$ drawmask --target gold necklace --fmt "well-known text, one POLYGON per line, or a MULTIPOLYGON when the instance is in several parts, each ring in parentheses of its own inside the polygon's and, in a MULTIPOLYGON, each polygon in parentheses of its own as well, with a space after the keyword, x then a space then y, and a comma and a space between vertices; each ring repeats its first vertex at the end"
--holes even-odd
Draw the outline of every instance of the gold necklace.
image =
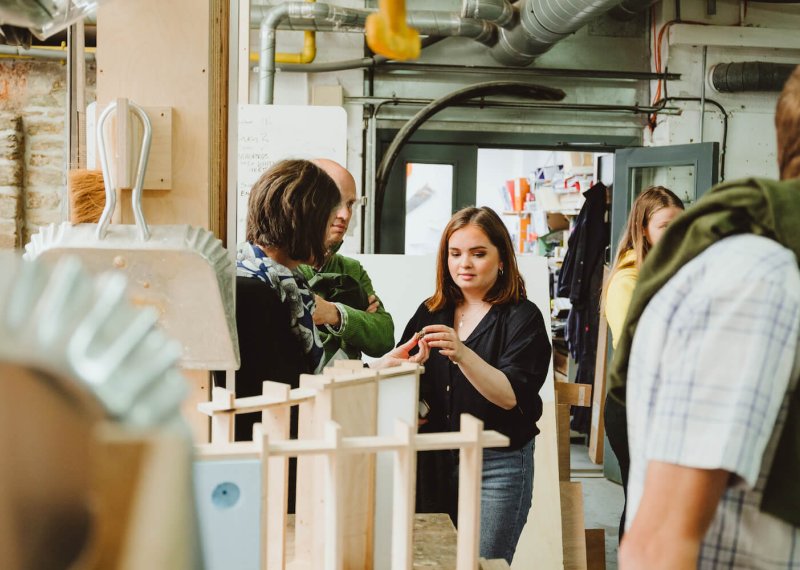
MULTIPOLYGON (((461 330, 463 326, 464 322, 464 319, 466 315, 467 311, 466 309, 463 309, 459 320, 458 323, 458 329, 461 330)), ((474 306, 483 306, 483 303, 477 304, 479 303, 475 303, 474 306)))

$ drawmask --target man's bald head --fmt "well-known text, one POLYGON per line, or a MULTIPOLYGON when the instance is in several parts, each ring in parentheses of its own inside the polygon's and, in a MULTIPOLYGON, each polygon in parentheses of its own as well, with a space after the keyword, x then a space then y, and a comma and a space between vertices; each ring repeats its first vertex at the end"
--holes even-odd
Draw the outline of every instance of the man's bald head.
POLYGON ((352 217, 352 209, 356 199, 356 185, 353 176, 342 166, 337 162, 327 159, 316 159, 311 161, 327 173, 334 181, 339 189, 341 196, 341 202, 336 212, 336 216, 328 230, 326 240, 328 247, 333 247, 342 242, 352 217))
POLYGON ((777 135, 777 150, 781 180, 800 178, 800 66, 798 66, 789 77, 780 95, 777 103, 775 120, 777 135))
POLYGON ((336 183, 343 195, 355 197, 356 191, 356 184, 352 175, 342 166, 337 162, 327 159, 315 159, 311 161, 325 171, 336 183))

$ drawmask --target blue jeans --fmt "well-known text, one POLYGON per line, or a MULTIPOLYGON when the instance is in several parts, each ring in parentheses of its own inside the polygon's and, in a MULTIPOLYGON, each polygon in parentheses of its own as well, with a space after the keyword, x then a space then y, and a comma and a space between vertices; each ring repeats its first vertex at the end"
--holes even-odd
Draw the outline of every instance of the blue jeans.
MULTIPOLYGON (((504 559, 511 564, 519 538, 528 516, 532 501, 533 474, 534 470, 533 460, 534 444, 532 440, 517 450, 509 451, 485 449, 483 455, 481 495, 480 542, 480 556, 487 559, 504 559)), ((453 479, 458 480, 457 459, 453 479)), ((453 520, 457 522, 457 513, 452 513, 456 515, 453 520)))

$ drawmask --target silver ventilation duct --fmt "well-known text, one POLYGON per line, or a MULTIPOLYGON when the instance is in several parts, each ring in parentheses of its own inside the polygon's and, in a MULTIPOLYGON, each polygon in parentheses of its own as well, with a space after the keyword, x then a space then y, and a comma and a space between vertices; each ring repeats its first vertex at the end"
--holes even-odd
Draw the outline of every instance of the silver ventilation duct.
POLYGON ((493 58, 503 65, 520 66, 528 65, 538 56, 546 52, 557 42, 578 30, 594 18, 619 4, 619 0, 523 0, 519 8, 519 24, 510 30, 501 28, 498 42, 490 51, 493 58))
POLYGON ((796 67, 796 64, 787 64, 767 62, 736 62, 734 63, 719 63, 712 67, 709 76, 710 83, 716 91, 725 93, 752 92, 779 92, 783 89, 784 85, 796 67))
POLYGON ((497 31, 497 26, 488 21, 461 17, 456 13, 428 11, 407 12, 406 18, 407 24, 418 31, 421 35, 456 37, 466 37, 490 47, 496 44, 498 36, 497 31))
POLYGON ((651 6, 658 2, 658 0, 622 0, 619 5, 610 10, 609 14, 616 19, 624 21, 633 19, 637 15, 649 8, 651 6))
POLYGON ((508 0, 463 0, 461 15, 464 18, 471 18, 489 21, 494 23, 502 27, 510 28, 514 25, 516 13, 508 0))
MULTIPOLYGON (((259 104, 272 104, 274 96, 276 38, 278 26, 289 23, 292 29, 310 29, 338 31, 349 31, 362 30, 366 19, 370 12, 366 11, 339 7, 323 3, 295 2, 289 2, 268 7, 259 7, 255 14, 251 14, 251 21, 260 16, 259 104)), ((497 42, 497 26, 491 22, 461 17, 457 14, 431 11, 407 12, 407 23, 422 35, 466 37, 492 47, 497 42)))

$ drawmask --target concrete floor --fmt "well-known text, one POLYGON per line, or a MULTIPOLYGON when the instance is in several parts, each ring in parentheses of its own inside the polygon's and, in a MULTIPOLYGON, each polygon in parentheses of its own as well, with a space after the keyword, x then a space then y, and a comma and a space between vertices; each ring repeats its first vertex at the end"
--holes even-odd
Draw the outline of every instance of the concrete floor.
POLYGON ((621 486, 604 478, 602 471, 602 465, 596 465, 589 460, 587 446, 581 443, 572 443, 571 448, 571 481, 576 482, 581 482, 583 487, 585 522, 585 528, 601 528, 605 530, 606 553, 606 570, 617 570, 618 531, 619 521, 623 503, 623 494, 621 486))

